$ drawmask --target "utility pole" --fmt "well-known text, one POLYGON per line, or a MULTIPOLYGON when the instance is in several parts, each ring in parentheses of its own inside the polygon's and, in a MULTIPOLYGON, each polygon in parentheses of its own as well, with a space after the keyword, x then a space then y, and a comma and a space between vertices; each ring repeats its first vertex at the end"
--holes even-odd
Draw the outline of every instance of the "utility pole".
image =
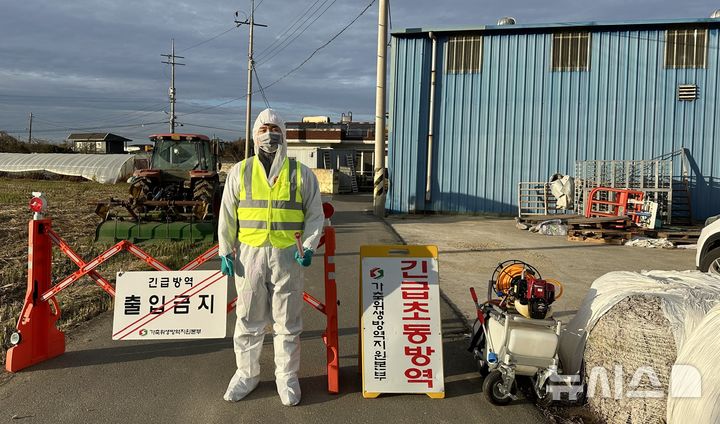
POLYGON ((30 144, 32 139, 32 126, 33 116, 32 111, 29 116, 29 129, 28 140, 28 144, 30 144))
POLYGON ((183 58, 185 57, 175 55, 174 43, 174 39, 172 39, 171 54, 161 54, 161 56, 167 57, 168 61, 161 62, 163 63, 171 65, 171 84, 169 89, 170 109, 170 129, 171 133, 175 133, 176 120, 175 109, 176 94, 175 85, 175 65, 180 65, 184 66, 185 64, 176 62, 175 59, 178 58, 183 58))
MULTIPOLYGON (((249 43, 248 54, 247 77, 246 110, 245 152, 245 158, 247 159, 249 155, 249 141, 251 137, 251 118, 252 96, 252 75, 254 63, 253 56, 253 48, 254 26, 267 27, 267 25, 255 23, 254 19, 255 1, 251 0, 251 12, 249 20, 241 21, 235 20, 236 26, 245 25, 249 25, 249 43)), ((238 12, 235 12, 236 19, 238 16, 238 12)))
POLYGON ((385 108, 386 62, 387 36, 387 0, 380 0, 379 7, 377 53, 376 88, 375 144, 374 155, 374 194, 373 203, 375 215, 381 217, 385 216, 385 201, 386 197, 385 188, 385 115, 386 113, 385 108))

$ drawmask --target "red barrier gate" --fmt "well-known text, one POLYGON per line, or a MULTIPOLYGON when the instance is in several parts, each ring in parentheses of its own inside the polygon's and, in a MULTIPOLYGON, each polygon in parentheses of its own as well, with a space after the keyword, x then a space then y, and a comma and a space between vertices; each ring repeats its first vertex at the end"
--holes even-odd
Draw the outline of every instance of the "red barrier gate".
MULTIPOLYGON (((84 276, 88 276, 111 296, 115 298, 115 288, 94 269, 121 251, 127 251, 157 270, 170 271, 168 267, 137 246, 127 241, 119 242, 89 262, 85 262, 52 228, 51 219, 39 219, 41 210, 35 210, 35 217, 29 223, 28 278, 27 289, 23 308, 17 324, 17 331, 10 340, 14 346, 8 349, 5 366, 8 371, 15 372, 65 353, 65 334, 58 330, 56 324, 61 312, 55 295, 84 276), (51 282, 51 264, 53 243, 78 266, 78 270, 53 286, 51 282)), ((327 322, 323 338, 327 351, 328 392, 339 393, 339 371, 337 297, 335 274, 335 230, 330 224, 329 219, 332 214, 332 207, 327 203, 324 207, 327 219, 320 245, 325 245, 324 264, 325 304, 307 293, 303 293, 304 300, 315 309, 327 316, 327 322)), ((216 245, 185 265, 179 270, 193 270, 218 255, 218 246, 216 245)), ((237 297, 227 305, 228 314, 234 309, 237 301, 237 297)), ((36 197, 30 203, 36 202, 36 197)))

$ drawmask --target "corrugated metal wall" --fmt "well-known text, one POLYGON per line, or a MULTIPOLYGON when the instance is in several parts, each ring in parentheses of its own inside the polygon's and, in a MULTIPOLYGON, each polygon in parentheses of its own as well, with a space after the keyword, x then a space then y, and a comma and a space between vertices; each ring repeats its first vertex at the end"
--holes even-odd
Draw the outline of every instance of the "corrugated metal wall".
POLYGON ((430 76, 431 44, 425 39, 407 39, 400 43, 393 42, 391 57, 391 81, 389 101, 390 119, 390 137, 388 153, 388 175, 391 193, 386 204, 387 209, 394 211, 413 212, 424 209, 424 200, 428 111, 430 76), (393 139, 398 140, 397 149, 392 145, 393 139))
POLYGON ((714 141, 720 134, 720 110, 716 104, 720 90, 719 42, 717 29, 708 29, 707 67, 703 69, 668 69, 664 67, 665 31, 604 31, 591 33, 590 71, 551 72, 552 33, 537 33, 493 35, 483 34, 482 70, 478 73, 444 74, 447 33, 438 34, 437 78, 431 203, 424 202, 425 187, 431 42, 429 38, 393 37, 391 73, 389 170, 390 186, 388 209, 393 212, 422 211, 516 213, 517 185, 519 181, 544 181, 557 172, 573 175, 575 160, 597 160, 650 159, 685 147, 689 149, 694 162, 693 213, 697 218, 720 213, 720 152, 714 141), (677 85, 687 83, 698 84, 700 96, 696 101, 677 101, 677 85))

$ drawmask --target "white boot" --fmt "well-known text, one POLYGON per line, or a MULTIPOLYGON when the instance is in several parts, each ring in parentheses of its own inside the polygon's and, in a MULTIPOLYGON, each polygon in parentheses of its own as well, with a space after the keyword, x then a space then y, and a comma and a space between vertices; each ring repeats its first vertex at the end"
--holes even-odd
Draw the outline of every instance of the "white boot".
POLYGON ((244 378, 239 376, 237 370, 231 379, 226 392, 223 397, 224 400, 234 402, 241 400, 254 390, 258 385, 259 381, 259 377, 244 378))
POLYGON ((295 406, 300 402, 301 398, 301 391, 298 378, 296 377, 292 377, 287 380, 276 379, 276 384, 278 393, 284 406, 295 406))

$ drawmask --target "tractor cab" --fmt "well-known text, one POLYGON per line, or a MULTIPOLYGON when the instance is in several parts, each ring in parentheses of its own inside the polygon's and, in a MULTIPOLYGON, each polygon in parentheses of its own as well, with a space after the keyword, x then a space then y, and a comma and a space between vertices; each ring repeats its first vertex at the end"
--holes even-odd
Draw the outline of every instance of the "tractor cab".
POLYGON ((218 167, 217 162, 217 145, 204 135, 194 134, 156 134, 149 137, 154 143, 154 147, 151 159, 149 172, 160 170, 165 178, 187 180, 189 175, 211 174, 217 172, 218 167))

